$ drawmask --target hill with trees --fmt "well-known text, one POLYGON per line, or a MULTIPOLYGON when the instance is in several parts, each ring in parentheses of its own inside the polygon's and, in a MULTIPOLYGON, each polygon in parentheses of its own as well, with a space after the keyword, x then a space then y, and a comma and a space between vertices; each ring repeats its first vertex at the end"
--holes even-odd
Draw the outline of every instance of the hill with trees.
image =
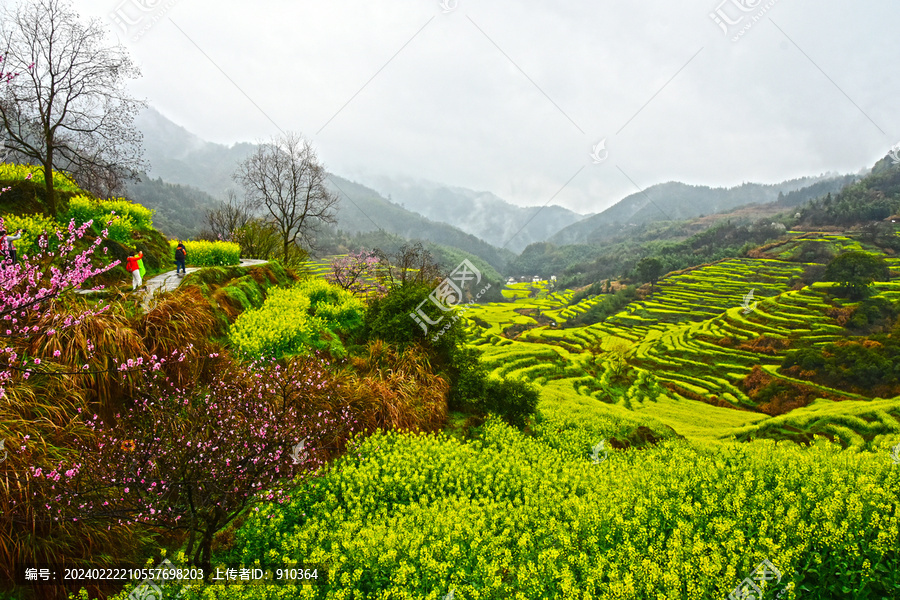
POLYGON ((792 199, 810 198, 830 190, 838 190, 846 183, 843 177, 827 175, 808 177, 771 185, 748 183, 732 188, 716 188, 672 182, 652 186, 643 191, 630 195, 604 211, 563 229, 548 240, 557 245, 593 243, 600 244, 637 226, 663 221, 682 221, 717 213, 724 213, 745 205, 762 205, 776 202, 785 194, 795 193, 792 199), (811 188, 805 192, 799 192, 804 188, 811 188))

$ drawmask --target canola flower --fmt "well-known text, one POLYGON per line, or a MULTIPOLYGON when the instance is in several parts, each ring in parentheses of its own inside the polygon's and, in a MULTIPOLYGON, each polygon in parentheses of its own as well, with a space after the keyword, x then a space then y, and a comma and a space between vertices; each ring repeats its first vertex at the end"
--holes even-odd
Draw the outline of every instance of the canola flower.
POLYGON ((305 485, 289 504, 265 506, 250 515, 236 533, 228 561, 250 564, 257 560, 328 564, 328 584, 316 586, 233 586, 199 589, 194 597, 239 598, 441 598, 452 588, 455 598, 701 599, 724 598, 766 558, 784 575, 778 587, 771 581, 765 598, 894 598, 900 582, 898 490, 900 473, 882 453, 848 451, 821 439, 809 447, 769 441, 711 444, 672 440, 642 450, 614 451, 602 467, 590 464, 590 444, 603 432, 551 423, 529 436, 496 421, 488 421, 481 440, 466 443, 444 436, 381 431, 357 442, 332 470, 305 485))
MULTIPOLYGON (((236 265, 240 264, 240 245, 234 242, 218 241, 188 241, 184 242, 187 252, 186 265, 202 267, 236 265)), ((173 256, 177 245, 175 239, 169 242, 171 256, 173 256)))
POLYGON ((309 278, 290 288, 277 288, 272 290, 260 308, 246 311, 240 315, 231 328, 229 335, 231 341, 243 354, 254 357, 267 356, 279 357, 288 354, 308 352, 312 349, 323 349, 327 347, 332 353, 339 356, 345 353, 337 334, 349 332, 363 324, 364 304, 352 294, 321 279, 309 278))

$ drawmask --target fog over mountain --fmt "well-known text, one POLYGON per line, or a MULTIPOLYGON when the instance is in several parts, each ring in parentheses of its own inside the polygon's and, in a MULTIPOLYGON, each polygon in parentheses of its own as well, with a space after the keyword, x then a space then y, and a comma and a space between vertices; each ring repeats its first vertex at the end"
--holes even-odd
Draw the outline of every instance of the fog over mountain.
POLYGON ((449 223, 498 247, 504 247, 517 253, 532 243, 546 240, 560 230, 583 219, 584 216, 562 207, 553 205, 524 207, 516 206, 488 191, 477 191, 428 181, 384 176, 359 176, 360 181, 408 210, 417 212, 430 219, 449 223))

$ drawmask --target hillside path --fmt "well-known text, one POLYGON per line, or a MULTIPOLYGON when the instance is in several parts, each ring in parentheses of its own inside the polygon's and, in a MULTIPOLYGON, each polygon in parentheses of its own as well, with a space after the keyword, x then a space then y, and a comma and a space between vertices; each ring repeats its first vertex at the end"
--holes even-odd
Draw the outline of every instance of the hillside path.
MULTIPOLYGON (((151 307, 151 301, 157 294, 172 291, 180 285, 184 277, 177 274, 177 270, 173 270, 153 277, 151 279, 144 281, 145 289, 142 295, 142 300, 141 304, 144 312, 149 311, 151 307)), ((253 266, 266 263, 268 261, 256 259, 240 259, 239 267, 253 266)), ((200 270, 204 267, 191 267, 186 269, 186 275, 200 270)))

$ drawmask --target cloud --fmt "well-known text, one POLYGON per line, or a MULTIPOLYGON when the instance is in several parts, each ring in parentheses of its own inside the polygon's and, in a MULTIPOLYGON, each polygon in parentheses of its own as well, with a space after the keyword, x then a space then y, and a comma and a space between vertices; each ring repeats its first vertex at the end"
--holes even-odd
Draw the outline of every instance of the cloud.
MULTIPOLYGON (((123 38, 145 73, 133 89, 169 117, 207 140, 225 143, 266 139, 280 128, 300 131, 313 139, 329 169, 346 176, 385 172, 493 192, 519 205, 558 204, 583 212, 597 212, 636 190, 623 171, 641 188, 669 180, 715 185, 736 185, 746 181, 772 182, 829 171, 854 172, 884 155, 900 137, 900 118, 895 109, 900 80, 888 76, 891 61, 900 55, 900 14, 891 0, 872 1, 863 7, 831 0, 811 5, 778 1, 737 43, 731 42, 709 17, 719 0, 620 2, 459 1, 458 9, 442 15, 438 0, 399 4, 389 2, 264 0, 254 4, 229 0, 177 0, 163 17, 135 43, 123 38), (595 166, 590 157, 591 146, 608 137, 609 160, 595 166)), ((122 1, 76 0, 82 14, 107 18, 122 1)))

